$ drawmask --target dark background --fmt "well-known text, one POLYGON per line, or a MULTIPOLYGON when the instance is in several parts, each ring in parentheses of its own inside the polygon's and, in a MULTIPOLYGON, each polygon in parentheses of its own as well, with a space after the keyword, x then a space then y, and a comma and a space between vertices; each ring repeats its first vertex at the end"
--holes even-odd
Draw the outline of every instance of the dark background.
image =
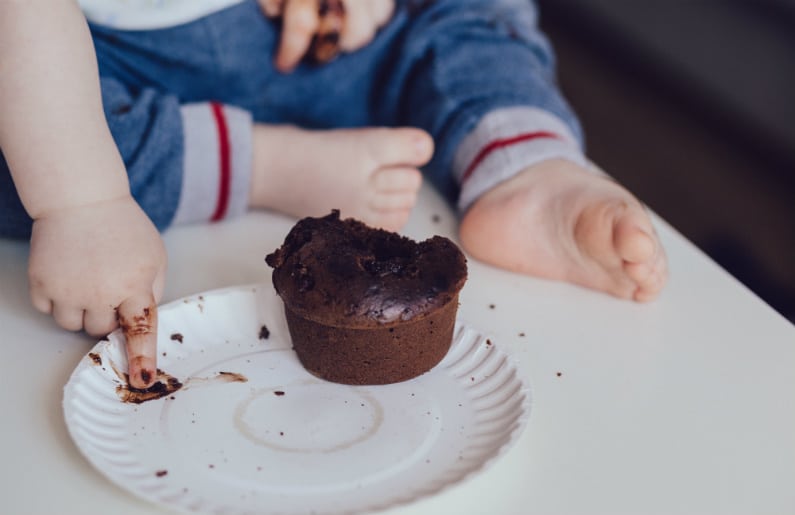
POLYGON ((560 85, 584 125, 588 155, 684 235, 786 317, 795 323, 795 0, 538 0, 542 27, 556 48, 560 85))

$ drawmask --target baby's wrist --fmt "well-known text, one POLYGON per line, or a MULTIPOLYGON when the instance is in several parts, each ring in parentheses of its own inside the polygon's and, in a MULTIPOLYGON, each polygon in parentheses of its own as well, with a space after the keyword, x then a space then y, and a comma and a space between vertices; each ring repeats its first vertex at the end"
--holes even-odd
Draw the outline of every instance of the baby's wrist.
POLYGON ((125 191, 112 193, 108 192, 107 196, 90 196, 66 199, 64 201, 45 206, 41 210, 29 214, 34 221, 61 215, 65 213, 78 211, 84 209, 91 209, 102 206, 108 206, 114 204, 125 204, 129 202, 134 202, 129 190, 125 191))
POLYGON ((109 148, 103 147, 96 149, 73 149, 66 155, 57 154, 57 158, 21 161, 16 168, 9 164, 19 196, 29 216, 35 220, 54 212, 90 205, 131 196, 128 175, 121 157, 115 147, 109 148))

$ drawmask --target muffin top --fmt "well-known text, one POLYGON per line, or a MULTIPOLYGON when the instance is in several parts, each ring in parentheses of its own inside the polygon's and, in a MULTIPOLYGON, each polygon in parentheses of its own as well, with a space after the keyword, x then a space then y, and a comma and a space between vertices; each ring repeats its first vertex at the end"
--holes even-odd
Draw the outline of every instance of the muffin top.
POLYGON ((325 325, 366 328, 394 324, 423 317, 444 306, 454 298, 463 286, 467 276, 466 260, 459 248, 447 238, 436 236, 419 243, 395 233, 370 227, 354 219, 341 220, 337 209, 323 218, 303 218, 289 232, 282 246, 266 257, 267 264, 274 268, 272 279, 275 288, 287 307, 303 317, 325 325))

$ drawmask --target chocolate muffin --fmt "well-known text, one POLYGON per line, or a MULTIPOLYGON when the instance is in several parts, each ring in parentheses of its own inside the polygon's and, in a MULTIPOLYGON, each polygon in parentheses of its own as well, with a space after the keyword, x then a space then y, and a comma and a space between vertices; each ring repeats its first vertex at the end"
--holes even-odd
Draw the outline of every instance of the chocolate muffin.
POLYGON ((431 369, 445 356, 451 343, 458 304, 458 295, 466 279, 466 259, 458 247, 447 238, 436 236, 419 243, 395 233, 369 227, 354 219, 340 220, 339 210, 321 218, 303 218, 292 228, 281 247, 266 257, 266 261, 274 270, 272 276, 274 286, 284 303, 285 313, 294 348, 303 366, 314 375, 333 382, 358 385, 395 383, 415 377, 431 369))

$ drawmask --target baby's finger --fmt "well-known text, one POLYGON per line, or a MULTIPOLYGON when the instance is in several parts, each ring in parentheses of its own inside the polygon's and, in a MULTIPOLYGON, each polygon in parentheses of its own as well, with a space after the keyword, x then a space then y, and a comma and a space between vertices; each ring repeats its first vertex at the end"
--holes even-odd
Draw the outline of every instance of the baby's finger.
POLYGON ((83 326, 85 330, 90 336, 101 337, 106 335, 113 331, 117 326, 117 317, 113 309, 89 309, 84 312, 83 321, 83 326))
POLYGON ((377 28, 376 23, 369 12, 365 9, 360 8, 355 10, 350 10, 345 21, 345 27, 340 40, 341 49, 347 52, 351 52, 363 47, 369 43, 374 38, 377 28))
POLYGON ((139 388, 147 388, 153 384, 157 376, 156 360, 157 342, 157 309, 152 292, 131 297, 122 302, 117 309, 118 322, 122 330, 126 340, 128 363, 129 382, 132 387, 139 388))
POLYGON ((376 26, 379 28, 388 22, 394 12, 395 4, 394 0, 365 0, 365 4, 369 9, 376 26))
POLYGON ((308 51, 319 23, 318 0, 289 0, 284 7, 282 31, 281 38, 275 61, 276 68, 283 72, 289 72, 296 66, 308 51))
POLYGON ((45 314, 51 314, 53 309, 53 303, 51 299, 48 295, 44 294, 42 290, 37 288, 31 287, 30 292, 31 301, 34 307, 39 311, 45 314))
POLYGON ((58 325, 70 331, 77 331, 83 328, 83 309, 63 304, 64 303, 53 303, 52 314, 58 325))

